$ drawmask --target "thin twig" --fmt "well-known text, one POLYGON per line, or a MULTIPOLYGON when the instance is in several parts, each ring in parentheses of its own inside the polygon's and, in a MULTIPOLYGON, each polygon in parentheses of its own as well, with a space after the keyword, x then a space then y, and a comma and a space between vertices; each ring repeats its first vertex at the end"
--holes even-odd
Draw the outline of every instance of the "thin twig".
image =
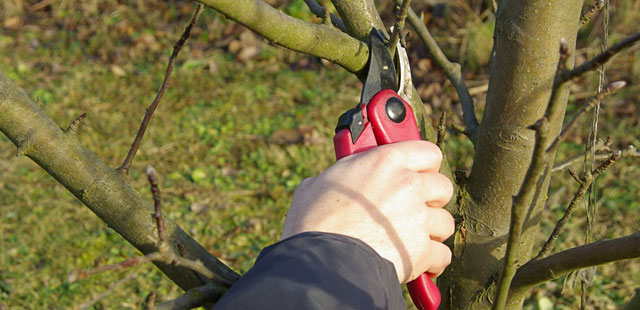
POLYGON ((209 269, 199 260, 191 260, 176 252, 166 239, 164 235, 164 220, 162 215, 160 193, 158 186, 158 178, 155 169, 148 165, 146 171, 150 185, 154 200, 154 216, 156 223, 159 238, 156 246, 158 250, 144 256, 134 257, 116 264, 104 265, 91 269, 76 270, 71 272, 68 277, 69 283, 98 273, 115 270, 119 270, 130 267, 153 261, 182 266, 192 270, 226 287, 230 287, 233 283, 220 277, 209 269))
POLYGON ((179 297, 175 299, 161 303, 156 308, 156 310, 184 310, 191 309, 202 306, 206 303, 213 303, 220 299, 226 290, 227 289, 211 283, 209 284, 191 289, 179 297))
MULTIPOLYGON (((567 101, 560 95, 564 93, 567 86, 567 81, 559 81, 561 75, 569 65, 570 58, 569 55, 569 48, 566 39, 561 38, 559 43, 559 57, 556 74, 554 78, 554 83, 552 87, 552 91, 547 108, 545 112, 545 117, 548 119, 556 119, 564 105, 562 103, 567 101)), ((547 153, 554 154, 550 151, 547 151, 547 153)))
POLYGON ((124 173, 127 174, 136 154, 148 125, 151 118, 154 112, 157 108, 169 84, 170 78, 174 65, 179 53, 191 34, 191 30, 197 21, 204 7, 203 3, 198 5, 195 12, 189 24, 188 24, 180 38, 173 47, 173 52, 169 59, 168 65, 166 71, 162 84, 153 101, 147 110, 136 136, 124 161, 118 169, 124 173))
POLYGON ((590 172, 587 172, 579 181, 580 186, 574 195, 561 219, 556 224, 553 231, 539 252, 537 256, 532 259, 536 260, 541 259, 549 255, 553 249, 556 240, 562 229, 581 200, 589 187, 596 178, 616 161, 621 155, 622 151, 617 151, 597 168, 590 172))
POLYGON ((158 252, 154 252, 143 256, 138 256, 130 258, 118 263, 112 264, 101 265, 95 268, 89 269, 82 269, 74 270, 69 273, 67 277, 67 282, 72 283, 76 281, 85 279, 93 275, 105 272, 112 271, 118 271, 122 270, 126 268, 136 266, 145 263, 153 261, 160 261, 162 258, 162 254, 158 252))
POLYGON ((107 295, 126 282, 136 277, 137 276, 137 272, 133 272, 116 282, 111 284, 107 289, 92 299, 76 307, 76 310, 84 310, 89 309, 89 308, 100 300, 107 296, 107 295))
POLYGON ((529 261, 520 268, 514 278, 512 289, 514 294, 520 293, 540 283, 555 279, 563 276, 573 271, 585 268, 622 260, 636 258, 640 257, 640 232, 637 232, 624 237, 608 240, 599 241, 576 247, 557 253, 543 259, 529 261))
POLYGON ((86 117, 87 114, 86 113, 82 113, 82 114, 75 118, 69 125, 65 131, 67 133, 72 134, 70 135, 75 135, 77 131, 77 129, 81 123, 86 117))
POLYGON ((547 152, 552 152, 556 150, 560 143, 566 139, 568 133, 572 130, 575 125, 577 120, 583 115, 588 112, 592 110, 598 102, 602 101, 602 99, 608 95, 613 94, 626 85, 626 81, 617 81, 610 84, 604 89, 600 92, 593 96, 584 104, 582 108, 574 117, 564 128, 548 149, 547 152))
MULTIPOLYGON (((580 154, 572 158, 554 165, 552 172, 556 172, 564 169, 576 163, 584 161, 584 154, 580 154)), ((633 145, 629 145, 629 146, 622 150, 621 158, 640 158, 640 154, 633 145)), ((606 153, 596 153, 594 160, 600 160, 605 159, 611 156, 614 153, 608 152, 606 153)))
POLYGON ((444 151, 444 141, 446 130, 446 110, 444 110, 441 115, 438 127, 436 145, 440 148, 443 153, 444 151))
POLYGON ((390 52, 392 59, 394 58, 397 46, 398 41, 399 41, 405 26, 405 20, 407 16, 409 5, 412 0, 403 0, 399 10, 396 16, 396 18, 393 31, 392 36, 389 42, 388 48, 390 52))
POLYGON ((497 13, 498 7, 498 0, 491 0, 492 10, 492 11, 494 14, 497 13))
POLYGON ((572 169, 568 169, 568 172, 571 176, 578 184, 582 184, 583 182, 583 181, 572 169))
MULTIPOLYGON (((314 0, 304 0, 304 1, 311 11, 313 13, 318 17, 326 21, 326 17, 325 13, 327 9, 322 6, 314 0)), ((347 29, 344 23, 341 18, 330 13, 330 17, 331 23, 342 31, 346 33, 347 29)))
POLYGON ((147 296, 145 299, 145 301, 143 307, 144 310, 154 310, 156 309, 155 304, 155 302, 157 295, 155 291, 151 291, 147 296))
MULTIPOLYGON (((425 45, 431 56, 434 61, 447 77, 455 88, 463 110, 463 117, 467 130, 463 131, 469 135, 474 143, 477 130, 479 124, 475 114, 474 103, 469 91, 466 86, 461 70, 461 66, 457 63, 451 63, 431 35, 419 16, 409 7, 408 14, 409 22, 425 45)), ((400 0, 396 0, 397 4, 400 0)))
POLYGON ((597 0, 592 7, 581 15, 580 22, 581 26, 583 26, 591 20, 595 13, 602 9, 603 8, 605 4, 605 0, 597 0))
POLYGON ((44 0, 30 6, 28 9, 30 12, 34 12, 44 8, 56 2, 55 0, 44 0))
POLYGON ((164 238, 164 222, 161 209, 161 203, 160 192, 158 186, 158 179, 156 171, 152 166, 148 165, 146 169, 146 172, 150 186, 154 202, 154 216, 156 223, 158 234, 159 242, 163 242, 167 239, 164 238))
POLYGON ((558 82, 564 82, 576 78, 589 71, 597 69, 600 65, 606 62, 619 52, 624 49, 631 46, 635 43, 640 40, 640 32, 629 36, 623 40, 610 47, 610 48, 593 58, 585 62, 579 66, 569 71, 564 71, 561 75, 558 82))
POLYGON ((69 283, 84 279, 90 276, 100 273, 110 271, 118 271, 130 267, 150 262, 159 262, 167 264, 172 264, 182 266, 197 272, 214 281, 226 287, 230 287, 232 283, 216 275, 203 265, 200 260, 191 260, 177 255, 169 245, 165 242, 159 244, 158 252, 153 252, 144 256, 139 256, 127 259, 119 263, 104 265, 90 269, 81 269, 70 272, 67 278, 69 283))

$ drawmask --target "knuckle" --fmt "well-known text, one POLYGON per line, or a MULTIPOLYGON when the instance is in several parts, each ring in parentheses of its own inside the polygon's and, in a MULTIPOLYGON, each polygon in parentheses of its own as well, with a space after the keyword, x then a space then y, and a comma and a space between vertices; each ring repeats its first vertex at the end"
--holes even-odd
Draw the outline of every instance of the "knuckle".
POLYGON ((422 179, 418 173, 415 173, 409 170, 403 170, 401 179, 402 184, 401 185, 406 187, 409 189, 420 190, 422 187, 422 179))
POLYGON ((433 158, 435 163, 439 166, 441 163, 443 159, 443 155, 441 150, 436 144, 427 141, 427 150, 433 158))
POLYGON ((444 266, 449 266, 452 260, 452 254, 451 250, 448 247, 444 246, 445 250, 442 257, 442 262, 444 266))
POLYGON ((445 210, 445 219, 447 228, 446 232, 446 236, 447 238, 453 235, 455 231, 455 220, 451 214, 451 213, 445 210))
POLYGON ((379 147, 377 148, 376 149, 377 159, 380 163, 385 164, 391 163, 397 161, 399 157, 398 151, 395 148, 391 147, 379 147))
POLYGON ((453 195, 454 191, 454 189, 453 184, 449 178, 442 174, 438 173, 437 175, 440 180, 442 199, 446 202, 445 203, 449 201, 453 195))

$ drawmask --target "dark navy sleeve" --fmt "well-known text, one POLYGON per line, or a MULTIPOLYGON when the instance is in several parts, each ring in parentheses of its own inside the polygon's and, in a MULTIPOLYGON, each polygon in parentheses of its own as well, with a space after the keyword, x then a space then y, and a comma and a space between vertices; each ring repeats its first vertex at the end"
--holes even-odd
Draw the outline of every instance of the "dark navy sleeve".
POLYGON ((315 232, 307 232, 289 238, 263 249, 254 265, 219 301, 213 309, 218 310, 247 309, 407 309, 393 264, 380 256, 369 246, 357 239, 341 235, 315 232))

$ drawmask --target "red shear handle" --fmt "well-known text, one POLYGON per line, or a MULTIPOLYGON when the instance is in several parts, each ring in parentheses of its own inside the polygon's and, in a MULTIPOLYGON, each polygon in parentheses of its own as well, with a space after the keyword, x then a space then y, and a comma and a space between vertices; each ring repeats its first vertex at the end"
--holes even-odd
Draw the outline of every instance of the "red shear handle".
MULTIPOLYGON (((366 106, 362 108, 363 118, 365 120, 364 129, 354 144, 349 129, 341 129, 334 137, 334 145, 337 159, 367 150, 379 145, 411 140, 420 140, 419 131, 411 107, 393 90, 386 89, 377 93, 366 106)), ((414 303, 421 310, 437 310, 441 300, 440 292, 426 272, 414 280, 408 283, 407 287, 414 303)))
POLYGON ((422 273, 418 278, 406 284, 413 302, 419 310, 436 310, 441 302, 441 296, 438 288, 431 279, 428 273, 422 273))

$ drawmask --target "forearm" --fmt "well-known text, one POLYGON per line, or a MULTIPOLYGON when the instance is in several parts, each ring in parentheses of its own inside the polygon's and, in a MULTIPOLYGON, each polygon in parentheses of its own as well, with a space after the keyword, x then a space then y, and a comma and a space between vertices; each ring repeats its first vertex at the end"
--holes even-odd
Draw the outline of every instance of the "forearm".
POLYGON ((357 239, 335 234, 308 232, 291 237, 266 248, 262 251, 255 264, 225 295, 216 306, 216 310, 233 309, 406 309, 401 290, 393 264, 379 256, 373 249, 357 239))

